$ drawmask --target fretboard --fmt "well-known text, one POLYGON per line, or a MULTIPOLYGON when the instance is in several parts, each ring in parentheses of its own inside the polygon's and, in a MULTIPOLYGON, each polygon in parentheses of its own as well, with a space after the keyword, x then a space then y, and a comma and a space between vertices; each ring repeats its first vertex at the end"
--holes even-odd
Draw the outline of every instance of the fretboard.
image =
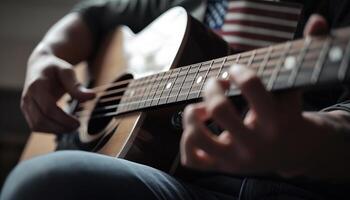
MULTIPOLYGON (((227 79, 229 75, 228 70, 234 64, 241 64, 254 70, 265 86, 267 90, 272 91, 309 86, 316 86, 329 84, 344 83, 348 78, 348 70, 350 51, 350 28, 335 30, 330 36, 311 37, 251 51, 233 55, 204 62, 178 68, 134 80, 129 84, 119 104, 115 114, 119 114, 132 111, 169 104, 191 100, 200 99, 203 95, 203 89, 205 84, 210 78, 223 79, 227 79)), ((241 95, 239 90, 233 84, 227 93, 228 96, 232 96, 241 95)))

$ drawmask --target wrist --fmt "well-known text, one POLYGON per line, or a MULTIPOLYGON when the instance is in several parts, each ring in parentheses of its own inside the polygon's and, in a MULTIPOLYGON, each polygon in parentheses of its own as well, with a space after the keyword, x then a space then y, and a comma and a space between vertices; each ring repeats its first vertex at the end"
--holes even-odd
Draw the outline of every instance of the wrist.
POLYGON ((33 52, 33 53, 28 61, 27 70, 26 76, 25 87, 29 85, 32 81, 45 76, 45 70, 52 67, 56 67, 71 68, 72 66, 71 64, 64 60, 51 53, 42 51, 43 52, 33 52))
POLYGON ((350 164, 349 160, 350 156, 349 146, 350 138, 350 114, 345 111, 339 110, 328 112, 304 112, 303 116, 308 125, 308 136, 305 137, 311 142, 305 152, 300 155, 301 159, 297 161, 298 165, 294 165, 294 168, 284 169, 279 171, 278 174, 286 178, 290 178, 300 176, 315 180, 322 180, 333 181, 335 182, 350 178, 350 174, 348 171, 350 164))

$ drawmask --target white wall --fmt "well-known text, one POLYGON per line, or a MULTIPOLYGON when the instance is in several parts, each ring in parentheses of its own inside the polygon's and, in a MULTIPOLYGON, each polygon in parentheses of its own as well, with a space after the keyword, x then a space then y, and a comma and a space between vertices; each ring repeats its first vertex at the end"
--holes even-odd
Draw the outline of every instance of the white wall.
POLYGON ((26 62, 31 51, 42 37, 49 27, 69 11, 78 0, 0 0, 0 88, 5 88, 17 90, 21 89, 24 81, 26 62))

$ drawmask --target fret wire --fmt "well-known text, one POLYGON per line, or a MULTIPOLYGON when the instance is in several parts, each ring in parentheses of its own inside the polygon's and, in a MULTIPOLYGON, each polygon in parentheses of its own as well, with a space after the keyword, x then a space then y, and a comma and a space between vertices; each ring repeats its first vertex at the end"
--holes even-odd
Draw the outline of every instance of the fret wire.
MULTIPOLYGON (((155 77, 151 76, 147 81, 145 93, 146 94, 142 96, 144 97, 141 99, 146 100, 149 94, 149 93, 152 89, 152 84, 150 84, 152 81, 153 83, 156 78, 156 75, 155 77)), ((143 102, 142 107, 145 107, 145 102, 143 102)))
MULTIPOLYGON (((132 98, 132 94, 134 90, 131 90, 127 91, 124 100, 123 98, 124 102, 130 102, 132 98)), ((128 106, 131 106, 127 104, 125 104, 124 109, 127 110, 128 110, 128 106)), ((134 83, 132 83, 131 85, 133 88, 134 83)))
MULTIPOLYGON (((265 56, 265 62, 267 61, 268 64, 268 61, 270 57, 271 56, 265 56)), ((264 64, 260 65, 259 70, 261 74, 261 71, 264 71, 260 69, 262 69, 261 66, 265 66, 267 65, 262 65, 264 64)), ((272 54, 271 53, 271 49, 269 47, 268 49, 268 55, 272 54)), ((239 54, 236 57, 237 62, 239 59, 241 54, 239 54)), ((222 70, 222 66, 220 66, 220 71, 218 75, 219 76, 222 70)), ((188 72, 187 71, 186 76, 189 75, 189 69, 188 72)), ((156 80, 157 81, 161 78, 159 77, 157 77, 156 80)), ((170 76, 168 75, 164 76, 166 77, 170 77, 171 75, 170 76)), ((180 75, 178 74, 178 76, 182 76, 180 75)), ((215 67, 214 65, 213 70, 215 67)), ((197 70, 196 73, 198 73, 197 70)), ((153 89, 152 92, 153 94, 153 89)), ((265 49, 264 51, 266 51, 265 49)), ((226 58, 227 60, 227 57, 226 58)))
MULTIPOLYGON (((170 78, 172 71, 169 71, 165 73, 168 74, 166 73, 170 72, 170 75, 165 77, 166 78, 162 80, 159 86, 160 88, 160 86, 164 88, 161 89, 161 91, 159 95, 161 97, 165 89, 165 87, 167 83, 170 78), (165 84, 161 86, 162 82, 163 84, 165 81, 165 84)), ((159 98, 155 104, 158 105, 159 103, 159 98)), ((157 94, 156 92, 155 97, 157 94)))
POLYGON ((322 69, 327 57, 328 52, 330 48, 331 42, 332 44, 332 39, 331 37, 327 37, 326 41, 325 41, 323 46, 318 60, 314 68, 314 70, 312 74, 311 81, 314 85, 315 84, 318 82, 322 69))
MULTIPOLYGON (((137 82, 139 83, 137 84, 136 85, 138 89, 136 89, 136 94, 141 93, 141 95, 138 95, 134 97, 134 101, 139 101, 142 96, 143 93, 145 88, 143 87, 142 86, 143 85, 145 84, 142 84, 144 81, 143 79, 139 79, 141 80, 137 82), (140 85, 141 85, 141 87, 139 87, 140 85)), ((139 108, 140 104, 138 104, 134 106, 137 108, 139 108)))
POLYGON ((255 49, 252 53, 251 57, 248 62, 247 65, 247 67, 250 67, 253 61, 256 54, 256 50, 255 49))
MULTIPOLYGON (((235 62, 238 64, 242 54, 239 54, 237 57, 235 62)), ((225 94, 226 95, 227 95, 230 89, 226 91, 225 94)), ((224 65, 226 61, 225 59, 223 65, 224 65)), ((230 67, 229 65, 228 68, 230 67)), ((220 76, 220 71, 219 74, 220 76)), ((228 76, 229 76, 229 75, 228 74, 228 76)))
MULTIPOLYGON (((130 82, 130 80, 125 80, 127 81, 121 81, 117 82, 114 84, 108 84, 100 86, 93 88, 94 90, 98 90, 100 89, 112 87, 122 84, 122 82, 126 82, 124 83, 126 84, 130 82)), ((264 54, 267 52, 268 52, 268 48, 260 48, 262 49, 257 49, 258 55, 264 54)), ((321 42, 317 42, 312 44, 316 44, 317 45, 313 45, 308 49, 312 49, 313 50, 314 48, 318 49, 320 48, 316 46, 319 44, 321 44, 321 42)), ((228 56, 228 60, 232 60, 230 59, 237 57, 237 54, 233 54, 233 55, 228 56)), ((345 39, 344 38, 340 38, 336 41, 341 42, 345 39)), ((291 52, 298 51, 299 51, 299 48, 294 48, 296 49, 291 50, 291 52)), ((297 43, 302 40, 296 40, 292 43, 297 43)), ((348 42, 348 40, 347 40, 343 42, 348 42)), ((221 58, 216 59, 217 60, 221 58)), ((243 53, 246 54, 248 53, 243 53)), ((256 56, 258 57, 260 56, 256 56)), ((184 65, 183 67, 185 67, 184 65)))
MULTIPOLYGON (((270 60, 271 57, 272 59, 272 56, 269 56, 269 59, 266 59, 267 56, 265 56, 265 61, 267 60, 270 61, 275 61, 278 59, 274 59, 270 60)), ((159 77, 157 77, 156 80, 153 81, 159 81, 161 78, 159 77)), ((275 55, 276 57, 281 55, 282 54, 277 54, 275 55)), ((171 77, 168 75, 164 76, 163 78, 166 77, 171 77)), ((207 70, 201 70, 198 72, 202 72, 207 70)), ((255 63, 255 61, 253 61, 252 64, 253 66, 255 63)), ((213 66, 213 69, 215 69, 218 67, 213 66)), ((260 63, 260 67, 264 62, 264 60, 261 65, 260 63)), ((186 74, 188 75, 192 74, 190 73, 186 74)), ((271 65, 266 65, 269 66, 273 66, 271 65)), ((240 57, 236 57, 236 59, 238 58, 240 57)), ((131 88, 133 87, 128 87, 131 88)), ((293 52, 292 50, 291 52, 293 52)), ((179 76, 181 76, 180 74, 179 76)), ((137 78, 136 80, 138 80, 137 78)), ((259 74, 259 71, 258 72, 259 74)))
MULTIPOLYGON (((131 92, 132 95, 133 91, 132 89, 129 94, 128 92, 125 99, 124 98, 125 102, 127 102, 131 101, 132 97, 133 96, 129 96, 131 92)), ((131 86, 136 85, 136 81, 133 81, 131 84, 130 82, 131 86)), ((131 105, 127 105, 123 107, 125 108, 123 109, 128 110, 128 106, 129 106, 131 105)))
POLYGON ((308 48, 312 42, 312 38, 310 37, 306 37, 304 41, 304 44, 301 51, 299 56, 298 63, 291 73, 291 74, 288 80, 288 84, 289 86, 293 86, 294 85, 298 74, 304 60, 304 58, 308 50, 308 48))
POLYGON ((176 91, 176 98, 174 100, 176 101, 178 94, 180 91, 180 89, 184 83, 184 81, 186 78, 186 74, 188 73, 189 69, 189 67, 186 68, 188 69, 184 68, 179 68, 179 72, 174 82, 174 84, 171 90, 170 91, 169 97, 168 98, 166 102, 167 103, 169 103, 169 101, 171 97, 170 95, 173 94, 175 86, 178 84, 180 84, 180 87, 178 87, 179 91, 176 91), (182 74, 185 70, 186 72, 183 74, 182 74), (180 79, 183 77, 183 80, 180 79))
POLYGON ((188 71, 189 72, 191 67, 188 67, 186 74, 182 83, 181 84, 180 88, 176 96, 176 101, 177 101, 181 92, 181 88, 182 88, 186 79, 188 75, 188 71))
MULTIPOLYGON (((154 94, 152 94, 153 90, 152 88, 154 88, 154 85, 152 86, 150 94, 148 98, 148 100, 147 98, 145 105, 148 106, 150 106, 148 105, 146 105, 147 101, 150 101, 150 105, 152 104, 152 101, 154 97, 156 94, 156 92, 160 84, 159 82, 155 82, 157 83, 155 87, 156 87, 155 90, 154 94), (150 96, 151 94, 152 96, 152 97, 150 96)), ((160 73, 160 75, 159 73, 156 79, 158 79, 158 77, 163 77, 164 75, 164 73, 160 73)))
POLYGON ((258 76, 262 74, 264 71, 267 64, 268 64, 270 55, 273 50, 272 46, 271 45, 268 49, 268 51, 264 59, 264 60, 259 67, 258 71, 257 75, 258 73, 258 76))
MULTIPOLYGON (((216 77, 218 79, 222 70, 222 68, 223 68, 225 63, 226 63, 227 58, 226 56, 223 60, 218 73, 216 77)), ((239 53, 238 58, 240 55, 239 53)))
POLYGON ((179 71, 177 72, 175 77, 174 78, 174 82, 171 86, 171 88, 169 88, 169 92, 166 98, 165 103, 168 101, 169 97, 174 86, 179 75, 181 70, 177 70, 179 71))
MULTIPOLYGON (((316 66, 317 66, 321 67, 319 69, 320 72, 318 74, 322 71, 322 68, 331 44, 331 42, 326 42, 321 46, 323 46, 321 54, 325 55, 323 57, 322 59, 322 56, 319 56, 319 58, 317 61, 317 62, 316 66)), ((315 66, 313 74, 313 77, 318 77, 319 75, 318 76, 314 75, 315 74, 317 74, 317 69, 315 66)), ((346 47, 346 52, 350 51, 350 44, 348 43, 346 47)), ((340 71, 342 71, 344 68, 346 72, 347 70, 347 66, 340 68, 339 75, 340 73, 340 71)), ((219 75, 224 67, 226 68, 226 66, 221 66, 220 68, 219 75)), ((268 61, 270 56, 267 56, 267 60, 265 56, 265 59, 263 59, 268 61)), ((187 73, 186 76, 188 75, 189 69, 187 69, 187 73)), ((343 63, 345 63, 344 59, 342 62, 343 63)), ((177 78, 176 79, 178 78, 179 74, 177 74, 177 78)), ((261 68, 259 68, 259 71, 261 71, 261 68)), ((343 75, 346 73, 342 73, 343 75)), ((153 87, 149 87, 150 89, 153 87)), ((161 97, 159 98, 163 98, 165 97, 161 97)), ((120 105, 118 106, 122 106, 124 105, 120 105)), ((197 70, 196 75, 198 72, 197 70)), ((170 95, 169 93, 168 98, 170 95)), ((203 88, 199 89, 202 90, 202 89, 203 88)), ((307 52, 306 50, 305 53, 307 52)), ((267 61, 266 64, 268 63, 267 61)), ((343 66, 343 64, 341 65, 343 66)), ((134 103, 136 103, 135 101, 134 103)), ((304 55, 305 57, 305 54, 304 55)), ((239 56, 238 57, 239 59, 239 56)), ((302 62, 301 63, 302 65, 302 62)), ((157 81, 157 78, 156 79, 157 81)), ((159 85, 158 86, 159 88, 159 85)), ((173 86, 174 88, 174 85, 173 86)))
POLYGON ((350 56, 350 39, 347 43, 345 51, 344 57, 341 63, 338 73, 338 77, 339 81, 345 81, 347 72, 348 71, 350 56))
MULTIPOLYGON (((156 93, 155 88, 152 84, 151 86, 148 86, 144 87, 146 92, 151 94, 156 93), (153 88, 151 87, 152 85, 153 87, 153 88)), ((146 83, 151 83, 152 81, 154 85, 155 84, 155 80, 160 80, 160 79, 159 75, 158 77, 154 78, 155 77, 150 76, 149 80, 146 80, 146 83)), ((183 71, 180 71, 175 74, 177 75, 176 77, 175 84, 172 85, 173 88, 177 85, 178 81, 178 77, 181 76, 181 75, 183 71)), ((138 89, 141 87, 131 87, 129 86, 128 90, 133 89, 138 89)), ((113 99, 113 97, 109 97, 111 98, 103 98, 102 101, 108 101, 109 99, 113 99)), ((166 74, 165 73, 164 77, 168 77, 168 78, 173 76, 173 74, 170 74, 170 76, 166 74)), ((213 69, 216 69, 219 68, 214 65, 211 65, 213 66, 209 66, 213 69)), ((183 83, 187 83, 193 81, 193 79, 189 79, 189 81, 183 83)), ((140 85, 139 83, 135 84, 135 83, 130 84, 133 85, 140 85)), ((201 70, 201 72, 206 71, 208 71, 208 69, 204 70, 201 70)), ((123 89, 121 89, 117 91, 120 92, 122 92, 123 89)), ((231 66, 224 66, 225 69, 231 66)), ((144 99, 148 97, 145 94, 144 99)), ((271 63, 269 66, 273 66, 271 63)), ((188 73, 186 74, 192 74, 190 73, 186 72, 188 73)), ((179 68, 176 70, 180 69, 182 68, 179 68)), ((203 68, 204 67, 200 68, 203 69, 203 68)), ((188 70, 189 69, 185 70, 188 71, 188 70)), ((143 106, 145 105, 140 105, 143 106)), ((310 61, 312 61, 311 59, 310 61)), ((157 74, 155 75, 157 76, 157 74)), ((221 65, 220 66, 221 68, 221 65)), ((270 75, 270 72, 269 73, 270 75)))
MULTIPOLYGON (((330 47, 331 42, 329 41, 322 45, 323 46, 321 54, 324 54, 323 58, 320 54, 320 59, 318 59, 316 67, 317 65, 319 68, 315 67, 313 74, 313 77, 315 77, 317 73, 317 68, 319 71, 317 78, 322 70, 322 68, 327 57, 326 57, 330 47)), ((300 64, 298 67, 300 68, 304 62, 306 53, 309 51, 309 48, 304 45, 304 49, 300 52, 301 56, 299 59, 300 64)), ((345 63, 347 59, 343 58, 341 66, 339 70, 339 75, 340 77, 340 72, 344 77, 347 70, 347 66, 343 65, 343 63, 345 63), (344 69, 345 73, 341 73, 344 69)), ((268 50, 268 56, 264 57, 264 61, 266 61, 265 65, 267 65, 269 60, 271 51, 269 52, 268 50)), ((350 50, 350 43, 349 41, 346 47, 346 55, 348 58, 348 53, 350 50)), ((230 67, 222 65, 220 68, 218 77, 219 76, 223 68, 230 67)), ((141 89, 143 89, 143 91, 147 90, 147 88, 151 89, 154 87, 146 87, 141 89)), ((262 74, 261 69, 261 64, 258 71, 262 74)), ((187 69, 186 78, 189 74, 188 73, 190 69, 187 69)), ((236 60, 239 60, 240 55, 238 55, 236 60)), ((208 77, 207 74, 209 73, 209 69, 206 74, 206 78, 208 77)), ((131 102, 135 104, 139 102, 139 100, 136 101, 138 102, 131 102)), ((128 97, 126 98, 131 98, 135 99, 135 97, 128 97)), ((157 77, 155 81, 156 81, 160 78, 158 77, 157 77)), ((136 85, 137 89, 139 87, 137 83, 136 85)), ((124 106, 125 108, 125 104, 123 105, 118 105, 120 106, 124 106)), ((177 79, 179 75, 178 73, 176 79, 177 79)), ((200 91, 203 90, 201 86, 200 91)), ((198 74, 198 71, 196 71, 196 74, 198 74)), ((169 94, 167 98, 172 94, 169 94)), ((161 96, 160 96, 160 98, 165 98, 161 96)), ((299 70, 298 68, 297 72, 297 74, 299 70)), ((251 65, 254 62, 252 61, 251 65)), ((178 92, 181 93, 181 90, 178 92)), ((193 91, 189 91, 189 93, 193 91)), ((330 38, 327 39, 330 40, 330 38)), ((209 67, 212 68, 212 66, 209 67)), ((318 77, 316 81, 317 82, 318 77)), ((205 82, 201 83, 204 84, 204 83, 205 82)), ((156 86, 159 87, 159 85, 156 86)), ((170 75, 168 78, 169 79, 170 75)), ((173 87, 174 89, 174 84, 173 87)))
MULTIPOLYGON (((122 105, 119 104, 119 105, 108 106, 102 107, 104 110, 109 110, 115 108, 117 108, 119 106, 124 106, 122 105)), ((265 79, 267 80, 269 79, 269 75, 265 75, 267 76, 261 76, 260 79, 265 80, 265 79)), ((140 100, 142 101, 134 102, 129 102, 125 104, 134 104, 139 102, 141 103, 145 101, 146 100, 140 100)), ((199 90, 193 91, 191 91, 191 94, 193 94, 197 92, 201 92, 204 90, 200 89, 199 90)), ((235 92, 237 90, 238 92, 238 88, 232 88, 231 87, 230 92, 235 92)), ((168 97, 159 97, 154 99, 158 99, 160 100, 168 97)), ((153 106, 155 105, 150 105, 153 106)), ((101 107, 100 110, 101 112, 101 107)))
POLYGON ((292 42, 287 42, 285 46, 283 54, 281 55, 279 60, 275 67, 267 85, 267 90, 271 90, 272 89, 275 82, 277 78, 279 72, 283 63, 284 63, 285 58, 288 53, 288 51, 289 51, 292 44, 290 43, 292 42))
MULTIPOLYGON (((111 106, 107 106, 103 108, 105 109, 111 109, 115 108, 119 106, 124 106, 123 104, 118 104, 120 105, 111 106)), ((263 80, 268 80, 270 76, 269 74, 266 74, 260 77, 259 78, 263 80)), ((234 91, 234 93, 239 92, 237 89, 238 88, 231 88, 230 91, 231 95, 234 91)), ((145 101, 145 100, 139 100, 136 102, 129 102, 125 104, 135 104, 139 102, 141 103, 145 101)), ((203 90, 204 89, 200 89, 195 91, 190 91, 190 94, 193 94, 198 92, 202 92, 203 90)), ((160 96, 162 97, 156 98, 154 99, 158 99, 160 100, 162 99, 171 97, 172 96, 164 97, 160 96)), ((230 66, 225 66, 225 68, 227 68, 230 66)), ((138 108, 133 108, 132 106, 132 109, 136 109, 138 108)), ((285 71, 283 72, 281 73, 283 73, 287 72, 285 71)), ((120 114, 119 108, 118 111, 120 114)), ((129 110, 130 112, 130 109, 129 110)))
MULTIPOLYGON (((149 92, 153 89, 151 88, 154 87, 154 83, 159 75, 157 73, 156 75, 152 75, 152 79, 151 77, 148 81, 149 84, 147 88, 146 87, 146 91, 148 91, 144 97, 143 100, 147 100, 149 95, 152 94, 149 92)), ((145 108, 146 106, 146 101, 143 101, 142 103, 145 108)))
POLYGON ((200 87, 200 91, 198 93, 197 97, 198 99, 201 95, 201 90, 202 90, 207 79, 207 77, 209 73, 209 72, 211 69, 214 63, 214 62, 213 60, 210 64, 210 65, 207 71, 206 70, 206 75, 205 73, 204 79, 200 87))
POLYGON ((202 66, 202 64, 201 62, 198 68, 198 70, 196 70, 196 74, 194 76, 193 80, 191 82, 190 87, 185 99, 188 99, 190 93, 193 86, 193 83, 195 83, 195 80, 197 75, 199 71, 202 66))
MULTIPOLYGON (((153 83, 153 88, 149 87, 146 89, 149 91, 147 92, 151 94, 156 93, 157 90, 156 89, 153 83)), ((192 82, 197 79, 194 78, 190 78, 192 79, 188 79, 187 82, 181 82, 185 84, 184 85, 187 83, 192 82)), ((176 79, 175 84, 172 85, 173 89, 178 89, 178 87, 175 87, 175 86, 177 82, 177 80, 176 79)), ((224 65, 222 69, 227 69, 231 66, 226 66, 224 65)), ((269 73, 267 74, 262 74, 263 76, 267 75, 266 76, 271 74, 271 72, 265 71, 269 73)), ((212 65, 211 68, 215 68, 216 67, 212 65)), ((186 87, 181 87, 187 89, 189 88, 186 87)), ((158 77, 155 79, 159 80, 159 77, 158 77)), ((179 74, 181 74, 181 73, 177 73, 179 77, 179 74)), ((164 77, 170 77, 165 75, 164 77)), ((210 67, 208 67, 207 72, 209 68, 210 67)), ((185 71, 189 71, 188 69, 185 71)), ((269 66, 274 66, 272 65, 271 65, 269 66)), ((188 73, 186 74, 191 74, 189 73, 188 73)), ((105 99, 103 100, 108 100, 106 99, 105 99)), ((212 71, 211 69, 210 72, 212 71)), ((211 77, 210 75, 209 77, 211 77)), ((216 68, 217 70, 217 67, 216 68)), ((209 72, 208 73, 209 75, 209 72)), ((207 76, 208 78, 208 75, 207 76)), ((177 78, 178 80, 178 77, 177 78)), ((154 83, 154 80, 153 81, 154 83)))
MULTIPOLYGON (((138 96, 140 96, 139 99, 142 100, 146 99, 148 94, 148 91, 152 89, 149 87, 149 83, 152 81, 153 77, 151 76, 146 76, 148 77, 143 77, 145 78, 144 82, 141 82, 142 94, 138 96)), ((139 107, 144 107, 144 104, 139 104, 139 107)))

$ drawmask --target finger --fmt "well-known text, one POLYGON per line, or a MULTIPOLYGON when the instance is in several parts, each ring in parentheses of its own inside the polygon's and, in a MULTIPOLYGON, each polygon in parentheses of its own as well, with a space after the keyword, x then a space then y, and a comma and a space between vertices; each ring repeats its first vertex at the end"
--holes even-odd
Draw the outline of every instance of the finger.
POLYGON ((215 122, 217 122, 222 128, 227 130, 236 135, 239 139, 243 139, 244 134, 247 130, 243 123, 241 118, 231 102, 225 95, 225 88, 227 88, 227 81, 217 81, 212 79, 208 81, 205 87, 204 94, 204 101, 208 111, 215 122))
POLYGON ((181 163, 185 166, 199 170, 207 171, 210 170, 219 170, 218 162, 216 158, 208 155, 206 152, 200 149, 196 148, 194 148, 192 153, 186 157, 184 157, 182 153, 181 158, 181 163))
POLYGON ((64 67, 66 68, 61 68, 58 72, 59 80, 60 78, 61 83, 68 93, 69 94, 74 98, 82 102, 93 99, 96 95, 92 91, 85 88, 81 86, 76 77, 74 70, 69 67, 64 67))
POLYGON ((273 123, 276 116, 275 105, 274 99, 272 94, 266 90, 264 86, 260 80, 253 71, 241 65, 233 65, 230 70, 230 78, 237 86, 241 90, 242 94, 246 99, 250 107, 264 123, 273 123))
POLYGON ((304 36, 314 35, 318 35, 327 34, 329 30, 329 26, 327 21, 324 17, 320 16, 322 15, 314 14, 309 19, 305 27, 304 32, 304 36))
POLYGON ((56 123, 63 127, 68 131, 72 131, 78 128, 80 125, 79 121, 77 119, 63 111, 60 107, 57 106, 56 101, 57 100, 50 96, 43 98, 36 96, 33 99, 37 104, 42 113, 56 123))
POLYGON ((31 129, 34 131, 50 133, 63 133, 67 131, 66 128, 56 123, 51 120, 41 112, 39 108, 37 103, 32 99, 30 99, 28 104, 25 108, 29 114, 30 116, 30 121, 29 119, 31 129))
POLYGON ((186 149, 190 149, 192 147, 196 147, 202 149, 208 153, 215 156, 223 153, 225 149, 223 145, 216 139, 217 137, 209 131, 209 129, 205 126, 203 122, 208 118, 207 115, 205 105, 201 103, 202 104, 198 104, 187 106, 184 112, 184 133, 182 137, 182 141, 186 149))

